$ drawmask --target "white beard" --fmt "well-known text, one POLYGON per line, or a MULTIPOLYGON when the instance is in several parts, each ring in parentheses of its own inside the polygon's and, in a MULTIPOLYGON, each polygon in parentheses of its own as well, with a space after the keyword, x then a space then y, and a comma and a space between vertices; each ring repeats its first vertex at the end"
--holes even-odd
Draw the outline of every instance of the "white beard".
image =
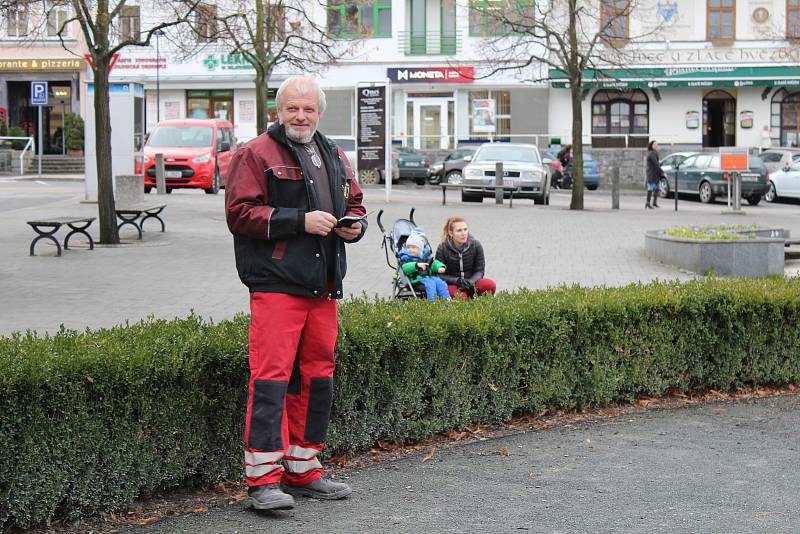
POLYGON ((289 139, 297 143, 303 144, 307 144, 311 142, 316 131, 316 128, 313 128, 304 134, 294 129, 289 124, 285 124, 285 130, 286 134, 289 139))

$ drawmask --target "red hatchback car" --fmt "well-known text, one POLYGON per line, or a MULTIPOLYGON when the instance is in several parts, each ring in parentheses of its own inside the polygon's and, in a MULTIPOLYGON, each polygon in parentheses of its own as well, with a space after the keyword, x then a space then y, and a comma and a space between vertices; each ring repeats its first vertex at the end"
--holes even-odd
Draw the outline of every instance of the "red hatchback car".
POLYGON ((220 188, 224 186, 229 164, 237 148, 233 126, 229 121, 220 119, 176 119, 160 121, 148 139, 143 149, 144 168, 137 164, 137 173, 144 173, 144 189, 147 194, 156 186, 155 158, 157 153, 162 153, 164 158, 165 178, 167 194, 176 188, 202 188, 208 194, 217 194, 220 188))

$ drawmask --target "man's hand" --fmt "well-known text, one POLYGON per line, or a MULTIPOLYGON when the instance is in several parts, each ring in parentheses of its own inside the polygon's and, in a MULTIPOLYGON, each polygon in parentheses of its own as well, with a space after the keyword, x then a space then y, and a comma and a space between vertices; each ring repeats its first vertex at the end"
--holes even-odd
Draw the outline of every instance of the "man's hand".
MULTIPOLYGON (((350 241, 357 238, 361 234, 362 224, 359 222, 347 227, 335 228, 335 232, 338 236, 346 241, 350 241)), ((336 220, 334 217, 334 225, 336 220)))
MULTIPOLYGON (((327 236, 337 223, 337 218, 328 212, 318 210, 316 211, 305 213, 305 229, 306 233, 327 236)), ((336 229, 338 234, 340 229, 336 229)))

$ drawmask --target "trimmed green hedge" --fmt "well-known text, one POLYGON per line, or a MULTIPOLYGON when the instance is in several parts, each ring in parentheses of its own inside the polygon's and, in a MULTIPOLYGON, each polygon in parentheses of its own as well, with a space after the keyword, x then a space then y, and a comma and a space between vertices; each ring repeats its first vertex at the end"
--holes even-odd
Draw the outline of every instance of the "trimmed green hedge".
MULTIPOLYGON (((800 280, 765 279, 757 280, 705 280, 686 284, 660 283, 611 289, 568 287, 539 292, 523 291, 470 301, 444 302, 353 301, 342 304, 334 412, 328 443, 328 452, 361 451, 378 440, 407 441, 482 421, 500 422, 519 412, 599 406, 643 393, 656 396, 672 388, 683 391, 699 386, 730 390, 741 385, 797 383, 800 379, 800 280)), ((247 379, 247 316, 213 325, 195 316, 177 321, 150 320, 132 325, 82 333, 64 330, 50 337, 28 333, 0 339, 0 527, 26 527, 48 521, 54 514, 69 518, 124 508, 138 495, 175 486, 242 477, 242 432, 247 379)))

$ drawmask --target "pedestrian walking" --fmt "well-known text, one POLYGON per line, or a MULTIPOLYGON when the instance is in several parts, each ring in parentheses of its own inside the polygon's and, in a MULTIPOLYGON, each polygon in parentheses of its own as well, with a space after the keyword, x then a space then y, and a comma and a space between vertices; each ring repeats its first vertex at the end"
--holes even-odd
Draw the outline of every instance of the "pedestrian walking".
POLYGON ((298 76, 285 79, 276 93, 277 122, 238 151, 232 160, 226 186, 226 220, 233 236, 236 265, 241 280, 249 289, 251 311, 249 360, 250 374, 245 427, 245 469, 249 506, 261 510, 293 508, 295 495, 324 499, 340 499, 351 493, 350 486, 323 477, 323 470, 317 456, 324 446, 333 396, 334 351, 338 330, 337 300, 343 296, 342 281, 346 271, 345 243, 357 242, 363 236, 368 224, 363 219, 347 227, 336 227, 343 215, 365 217, 361 191, 343 151, 316 129, 326 107, 325 94, 312 77, 298 76))
POLYGON ((660 161, 657 142, 653 140, 649 142, 646 161, 646 181, 647 193, 645 209, 658 208, 657 199, 659 195, 659 182, 661 178, 665 176, 663 171, 660 165, 660 161))

